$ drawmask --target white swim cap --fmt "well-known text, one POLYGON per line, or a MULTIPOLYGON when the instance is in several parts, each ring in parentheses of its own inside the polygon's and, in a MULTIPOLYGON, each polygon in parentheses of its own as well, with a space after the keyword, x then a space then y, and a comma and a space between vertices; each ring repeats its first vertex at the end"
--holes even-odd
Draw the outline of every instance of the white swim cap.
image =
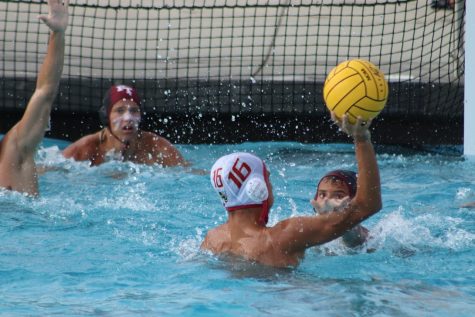
POLYGON ((269 193, 267 182, 267 171, 264 162, 258 157, 248 153, 239 152, 227 155, 222 157, 216 161, 211 170, 210 179, 213 187, 220 197, 223 204, 227 211, 258 207, 262 207, 262 211, 260 221, 264 226, 267 222, 269 207, 268 203, 269 193))

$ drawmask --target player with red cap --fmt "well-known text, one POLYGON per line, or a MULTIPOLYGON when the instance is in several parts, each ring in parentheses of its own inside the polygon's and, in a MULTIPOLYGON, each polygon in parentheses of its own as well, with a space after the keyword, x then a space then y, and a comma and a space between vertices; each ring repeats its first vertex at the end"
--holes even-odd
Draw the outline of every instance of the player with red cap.
POLYGON ((159 164, 165 166, 187 165, 181 154, 168 140, 153 133, 141 130, 139 126, 142 118, 141 101, 135 88, 127 85, 113 85, 107 92, 104 98, 102 106, 99 111, 99 115, 104 128, 98 132, 83 137, 66 148, 62 154, 67 158, 73 158, 79 161, 89 160, 92 165, 98 165, 112 159, 116 159, 145 164, 159 164))
MULTIPOLYGON (((310 202, 316 214, 324 214, 330 212, 337 212, 344 209, 351 200, 351 199, 355 197, 357 190, 357 175, 355 172, 347 170, 334 170, 325 174, 320 180, 314 197, 310 202)), ((348 231, 341 237, 343 244, 349 247, 356 247, 361 245, 367 240, 369 233, 368 229, 367 229, 361 225, 357 225, 348 231)))
POLYGON ((363 123, 360 117, 355 124, 350 124, 346 114, 340 123, 332 114, 333 119, 345 133, 353 137, 358 168, 357 190, 355 195, 337 212, 326 213, 313 216, 288 218, 270 227, 266 227, 269 211, 273 204, 274 198, 268 171, 263 161, 256 156, 248 153, 234 153, 219 158, 212 167, 210 177, 212 186, 218 194, 229 218, 226 223, 210 230, 202 243, 201 248, 217 255, 223 254, 241 257, 247 260, 270 266, 281 267, 297 266, 303 258, 307 248, 325 243, 342 236, 356 225, 379 211, 382 207, 379 172, 375 154, 370 138, 369 126, 371 122, 363 123))

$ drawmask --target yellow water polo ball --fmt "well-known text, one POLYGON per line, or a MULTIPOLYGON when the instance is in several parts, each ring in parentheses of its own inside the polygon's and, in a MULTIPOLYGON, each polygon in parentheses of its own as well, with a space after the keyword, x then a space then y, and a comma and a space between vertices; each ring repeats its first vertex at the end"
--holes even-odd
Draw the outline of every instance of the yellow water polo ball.
POLYGON ((340 119, 346 112, 351 123, 355 122, 358 116, 361 116, 363 120, 369 120, 375 117, 382 111, 386 104, 388 96, 388 84, 382 72, 375 65, 368 61, 359 59, 352 59, 341 63, 331 70, 325 81, 323 89, 323 98, 328 109, 334 112, 340 119))

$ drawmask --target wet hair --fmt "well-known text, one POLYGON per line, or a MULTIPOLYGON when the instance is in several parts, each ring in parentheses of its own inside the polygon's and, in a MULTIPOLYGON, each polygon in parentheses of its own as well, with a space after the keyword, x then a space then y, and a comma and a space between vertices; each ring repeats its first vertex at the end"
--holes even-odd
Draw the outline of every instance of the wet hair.
POLYGON ((314 199, 316 199, 318 194, 318 189, 320 185, 321 182, 325 179, 327 179, 338 180, 342 182, 347 186, 350 196, 350 198, 352 198, 356 195, 357 187, 357 175, 355 172, 348 170, 334 170, 327 173, 322 177, 317 185, 317 191, 314 199))

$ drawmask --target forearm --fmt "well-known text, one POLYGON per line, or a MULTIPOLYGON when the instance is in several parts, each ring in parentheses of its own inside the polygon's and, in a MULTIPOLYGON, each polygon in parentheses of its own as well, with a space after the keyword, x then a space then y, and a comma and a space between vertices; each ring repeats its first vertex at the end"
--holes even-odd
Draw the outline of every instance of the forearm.
POLYGON ((63 69, 64 61, 65 40, 64 31, 60 32, 51 32, 46 56, 44 61, 40 69, 37 80, 36 90, 41 91, 47 97, 54 99, 59 85, 63 69))
POLYGON ((64 32, 51 32, 47 53, 38 75, 37 84, 36 88, 29 102, 22 118, 17 127, 18 134, 20 142, 19 145, 28 151, 33 151, 42 138, 48 122, 53 102, 57 92, 62 72, 64 60, 64 47, 65 45, 64 32))
POLYGON ((382 206, 380 179, 379 170, 374 149, 369 137, 363 137, 355 138, 355 151, 358 167, 358 186, 355 201, 359 204, 361 204, 358 209, 368 211, 369 215, 368 216, 380 210, 382 206))

